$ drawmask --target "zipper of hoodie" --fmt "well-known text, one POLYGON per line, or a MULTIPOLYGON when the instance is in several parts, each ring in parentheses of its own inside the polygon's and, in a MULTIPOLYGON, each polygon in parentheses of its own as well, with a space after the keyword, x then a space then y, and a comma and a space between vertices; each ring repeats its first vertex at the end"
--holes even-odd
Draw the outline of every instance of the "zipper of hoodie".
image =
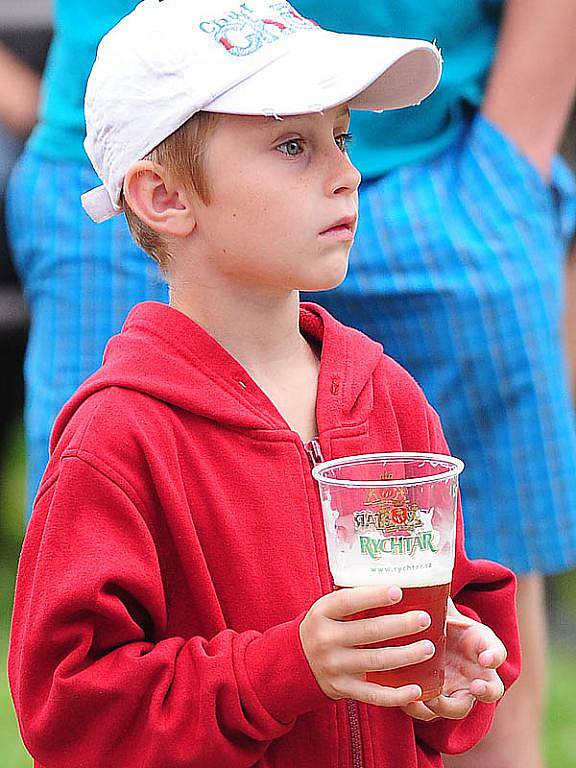
POLYGON ((304 450, 306 451, 311 467, 313 467, 320 463, 324 461, 319 441, 317 437, 315 437, 308 442, 304 444, 304 450))
MULTIPOLYGON (((351 733, 351 737, 353 768, 363 768, 363 756, 361 735, 359 719, 358 706, 356 700, 346 699, 347 714, 351 733)), ((313 467, 324 461, 319 441, 320 440, 316 437, 303 445, 312 468, 313 467)))

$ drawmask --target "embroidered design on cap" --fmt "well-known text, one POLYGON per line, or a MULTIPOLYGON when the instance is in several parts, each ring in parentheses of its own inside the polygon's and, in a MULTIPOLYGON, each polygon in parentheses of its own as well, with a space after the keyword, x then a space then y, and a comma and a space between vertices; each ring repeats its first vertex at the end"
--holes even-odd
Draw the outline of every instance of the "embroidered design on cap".
POLYGON ((226 16, 204 21, 199 24, 199 29, 204 33, 212 35, 215 41, 222 46, 229 54, 240 57, 251 55, 266 45, 301 30, 318 28, 316 22, 305 18, 299 14, 286 2, 278 2, 270 5, 270 9, 278 13, 278 18, 259 18, 247 3, 243 3, 235 10, 231 10, 226 16))

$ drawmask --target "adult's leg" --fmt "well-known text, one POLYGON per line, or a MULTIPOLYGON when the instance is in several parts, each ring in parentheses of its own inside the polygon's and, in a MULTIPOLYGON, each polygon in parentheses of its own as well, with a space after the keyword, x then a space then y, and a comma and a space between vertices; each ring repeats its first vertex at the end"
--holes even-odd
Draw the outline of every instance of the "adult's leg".
POLYGON ((544 580, 541 575, 534 573, 518 578, 517 607, 523 662, 522 671, 518 680, 507 693, 498 707, 493 727, 487 737, 469 752, 456 756, 444 756, 445 768, 501 768, 544 768, 541 741, 541 725, 546 691, 547 647, 546 614, 544 580))

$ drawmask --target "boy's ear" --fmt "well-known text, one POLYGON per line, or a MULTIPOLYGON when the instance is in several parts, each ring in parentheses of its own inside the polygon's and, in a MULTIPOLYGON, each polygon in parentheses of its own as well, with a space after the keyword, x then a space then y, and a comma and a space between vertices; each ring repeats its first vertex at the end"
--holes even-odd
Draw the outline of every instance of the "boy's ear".
POLYGON ((131 209, 142 222, 155 231, 161 234, 183 237, 189 235, 194 230, 196 222, 191 199, 183 187, 170 181, 164 168, 158 164, 147 160, 142 160, 131 166, 124 179, 123 188, 124 197, 131 209))

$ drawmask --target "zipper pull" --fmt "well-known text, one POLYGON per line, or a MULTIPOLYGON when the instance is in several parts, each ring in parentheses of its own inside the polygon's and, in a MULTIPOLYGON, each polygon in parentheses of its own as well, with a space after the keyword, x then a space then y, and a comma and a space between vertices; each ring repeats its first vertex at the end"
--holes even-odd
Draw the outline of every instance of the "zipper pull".
POLYGON ((304 445, 304 448, 308 456, 311 466, 313 467, 320 463, 324 462, 319 441, 317 438, 314 438, 304 445))

